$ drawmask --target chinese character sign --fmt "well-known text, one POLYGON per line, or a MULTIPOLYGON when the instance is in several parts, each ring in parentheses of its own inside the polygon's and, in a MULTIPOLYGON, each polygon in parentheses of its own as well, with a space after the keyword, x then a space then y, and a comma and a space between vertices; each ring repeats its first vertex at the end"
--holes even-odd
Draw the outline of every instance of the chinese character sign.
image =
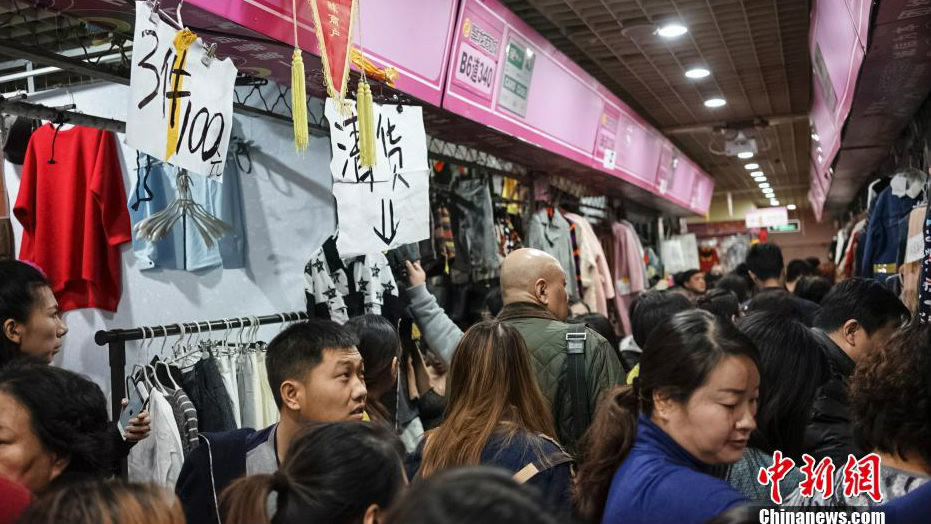
POLYGON ((337 203, 338 228, 337 247, 342 256, 348 257, 388 250, 425 239, 429 237, 429 172, 426 141, 421 108, 410 106, 387 106, 373 105, 376 128, 376 144, 377 164, 372 168, 363 168, 360 163, 358 122, 354 104, 349 100, 350 111, 343 115, 332 99, 327 99, 325 114, 330 124, 332 159, 330 165, 334 183, 333 190, 337 203))
MULTIPOLYGON (((836 490, 841 490, 840 486, 835 486, 835 482, 843 484, 843 494, 847 498, 867 496, 876 503, 881 503, 883 499, 879 483, 880 458, 877 454, 872 453, 858 460, 851 454, 842 470, 838 471, 830 456, 817 461, 807 453, 802 456, 804 464, 799 468, 804 478, 798 486, 800 497, 813 498, 817 492, 823 499, 832 499, 836 490)), ((789 474, 795 465, 794 460, 784 457, 778 449, 773 456, 773 466, 759 469, 757 481, 762 485, 770 485, 770 498, 776 504, 783 503, 783 495, 780 491, 779 482, 789 474)))
POLYGON ((127 144, 156 158, 221 182, 232 128, 233 92, 237 71, 231 60, 205 59, 206 51, 200 40, 190 31, 175 31, 155 15, 144 0, 136 3, 135 33, 130 85, 130 97, 126 129, 127 144))
POLYGON ((337 99, 341 104, 345 96, 349 79, 350 47, 352 40, 352 32, 357 4, 355 0, 306 0, 311 6, 314 19, 314 30, 316 34, 324 71, 324 77, 329 96, 337 99))

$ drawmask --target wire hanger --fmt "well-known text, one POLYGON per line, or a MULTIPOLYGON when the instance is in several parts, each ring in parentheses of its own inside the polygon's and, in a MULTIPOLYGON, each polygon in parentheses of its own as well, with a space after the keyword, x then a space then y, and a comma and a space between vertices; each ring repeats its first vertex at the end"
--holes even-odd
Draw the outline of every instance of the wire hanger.
POLYGON ((198 203, 193 200, 191 193, 191 178, 183 168, 177 175, 178 198, 162 210, 140 221, 135 227, 136 232, 143 238, 150 242, 156 242, 164 238, 179 220, 183 217, 189 217, 208 248, 213 248, 214 244, 228 232, 232 230, 231 226, 210 214, 198 203))

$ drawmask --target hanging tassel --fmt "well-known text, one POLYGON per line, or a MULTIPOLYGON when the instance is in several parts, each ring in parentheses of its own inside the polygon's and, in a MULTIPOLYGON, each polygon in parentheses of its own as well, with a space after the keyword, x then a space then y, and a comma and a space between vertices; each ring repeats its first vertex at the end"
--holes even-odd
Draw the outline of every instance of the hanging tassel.
POLYGON ((361 166, 369 168, 374 167, 376 163, 375 146, 375 134, 374 111, 370 86, 366 83, 364 79, 360 79, 356 92, 357 112, 359 128, 359 140, 360 160, 361 166))
POLYGON ((291 81, 292 107, 294 138, 295 147, 296 151, 303 151, 307 148, 309 139, 304 66, 301 50, 296 47, 293 53, 291 69, 291 81))

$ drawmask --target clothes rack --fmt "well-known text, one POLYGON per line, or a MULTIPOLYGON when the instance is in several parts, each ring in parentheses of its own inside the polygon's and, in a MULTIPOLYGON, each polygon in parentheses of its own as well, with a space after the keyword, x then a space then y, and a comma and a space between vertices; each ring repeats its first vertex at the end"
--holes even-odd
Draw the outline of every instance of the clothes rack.
POLYGON ((195 322, 186 322, 150 327, 140 327, 125 329, 101 330, 96 333, 94 339, 98 346, 108 346, 110 373, 112 420, 118 420, 122 410, 121 401, 125 393, 126 342, 155 338, 161 338, 179 335, 248 327, 258 325, 267 325, 306 320, 310 319, 306 312, 292 312, 253 317, 244 317, 195 322))

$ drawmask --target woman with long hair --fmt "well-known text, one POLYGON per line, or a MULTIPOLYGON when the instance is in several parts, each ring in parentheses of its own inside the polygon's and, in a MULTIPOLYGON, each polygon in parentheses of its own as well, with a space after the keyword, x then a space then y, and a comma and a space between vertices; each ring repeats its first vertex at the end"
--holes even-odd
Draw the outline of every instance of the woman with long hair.
POLYGON ((384 513, 406 484, 403 466, 404 449, 399 439, 384 426, 362 422, 338 422, 306 427, 294 438, 278 471, 273 474, 252 475, 237 480, 222 492, 220 503, 224 522, 259 524, 300 524, 308 522, 338 524, 374 524, 383 521, 384 513), (276 494, 276 503, 270 506, 267 501, 272 493, 276 494))
POLYGON ((395 400, 387 397, 397 395, 398 368, 400 349, 400 340, 396 329, 388 319, 379 315, 365 315, 350 319, 345 326, 359 338, 358 349, 363 359, 365 370, 365 382, 368 393, 366 409, 372 419, 386 424, 390 427, 394 426, 391 414, 386 406, 395 404, 395 400))
POLYGON ((0 324, 3 332, 0 338, 0 367, 21 357, 29 357, 49 364, 60 350, 68 330, 60 314, 57 301, 45 276, 32 265, 18 261, 2 261, 0 265, 0 324))
POLYGON ((571 459, 550 436, 555 434, 551 411, 537 383, 529 351, 517 330, 496 319, 477 324, 468 330, 454 352, 450 368, 447 414, 443 424, 425 434, 424 440, 408 461, 408 473, 413 478, 425 478, 442 471, 462 466, 493 465, 511 471, 516 481, 538 487, 548 508, 566 515, 570 510, 571 459))
POLYGON ((72 524, 185 524, 185 518, 180 502, 172 491, 165 487, 152 484, 130 483, 117 479, 83 479, 78 481, 65 483, 36 499, 18 520, 18 524, 45 524, 55 522, 66 522, 72 524))
POLYGON ((600 404, 582 446, 585 452, 574 488, 577 508, 581 516, 590 522, 617 523, 701 523, 747 500, 724 481, 710 475, 712 466, 734 463, 741 459, 755 425, 754 418, 759 387, 758 353, 753 343, 730 322, 705 311, 695 310, 677 314, 652 332, 643 350, 639 376, 631 386, 620 387, 600 404))

